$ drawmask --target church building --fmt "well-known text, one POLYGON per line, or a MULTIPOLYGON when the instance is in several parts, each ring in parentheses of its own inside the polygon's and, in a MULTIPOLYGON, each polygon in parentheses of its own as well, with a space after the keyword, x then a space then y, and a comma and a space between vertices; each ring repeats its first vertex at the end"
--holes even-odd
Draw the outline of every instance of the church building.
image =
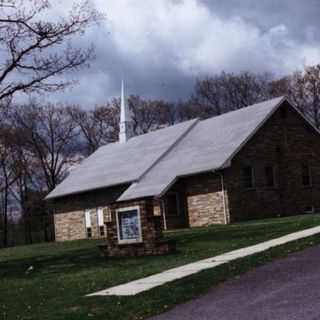
POLYGON ((170 243, 163 241, 162 230, 167 229, 207 226, 213 224, 225 224, 254 219, 312 213, 320 210, 320 135, 316 127, 295 107, 284 96, 205 120, 194 119, 142 135, 134 136, 131 112, 128 107, 122 84, 119 142, 111 143, 101 147, 72 171, 70 175, 47 196, 54 208, 54 217, 56 241, 90 238, 105 238, 105 252, 109 255, 161 254, 170 250, 170 243))

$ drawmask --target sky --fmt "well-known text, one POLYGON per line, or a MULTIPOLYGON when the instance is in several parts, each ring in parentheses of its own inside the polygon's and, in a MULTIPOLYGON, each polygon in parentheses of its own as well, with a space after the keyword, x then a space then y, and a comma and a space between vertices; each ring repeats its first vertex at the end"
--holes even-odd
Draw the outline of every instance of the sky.
POLYGON ((307 65, 320 63, 320 33, 316 31, 320 28, 320 0, 314 0, 176 0, 92 0, 98 9, 105 14, 106 18, 99 26, 90 28, 85 36, 75 44, 81 46, 93 43, 96 49, 96 58, 89 69, 83 69, 74 76, 79 85, 63 93, 55 94, 52 99, 59 102, 79 104, 87 108, 100 104, 120 95, 121 78, 125 80, 128 94, 139 95, 143 97, 175 101, 185 99, 191 95, 196 78, 214 75, 222 71, 238 73, 242 71, 263 72, 270 72, 276 77, 290 73, 307 65))

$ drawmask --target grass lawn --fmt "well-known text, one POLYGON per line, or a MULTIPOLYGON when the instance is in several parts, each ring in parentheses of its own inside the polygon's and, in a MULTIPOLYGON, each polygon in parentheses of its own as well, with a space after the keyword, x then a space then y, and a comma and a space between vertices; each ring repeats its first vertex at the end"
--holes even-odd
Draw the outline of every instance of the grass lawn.
POLYGON ((320 215, 301 216, 255 221, 225 226, 213 226, 206 228, 198 228, 165 233, 166 237, 176 239, 178 252, 172 255, 156 257, 120 258, 105 259, 101 257, 96 247, 99 241, 89 240, 60 243, 46 243, 0 250, 0 319, 102 319, 107 320, 142 319, 148 315, 162 311, 177 303, 184 301, 204 292, 214 284, 241 273, 252 267, 288 253, 316 243, 320 243, 320 237, 314 237, 271 250, 266 253, 246 258, 212 270, 208 270, 188 278, 171 283, 134 297, 84 297, 84 295, 118 284, 159 272, 166 269, 274 238, 299 230, 320 225, 320 215), (31 265, 35 269, 31 272, 25 272, 31 265))

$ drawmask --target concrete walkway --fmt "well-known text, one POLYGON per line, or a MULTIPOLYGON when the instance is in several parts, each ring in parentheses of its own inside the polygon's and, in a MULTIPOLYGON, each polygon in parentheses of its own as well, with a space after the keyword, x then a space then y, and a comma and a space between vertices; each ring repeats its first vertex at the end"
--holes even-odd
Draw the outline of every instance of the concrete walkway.
POLYGON ((237 259, 242 258, 265 251, 271 248, 311 236, 315 235, 320 233, 320 226, 297 232, 278 238, 255 245, 225 253, 217 256, 205 259, 192 263, 191 263, 156 274, 151 276, 120 285, 104 290, 87 295, 88 296, 108 296, 112 295, 119 296, 132 296, 170 282, 189 276, 207 269, 213 268, 237 259))
MULTIPOLYGON (((281 258, 251 270, 240 276, 226 281, 217 286, 214 286, 202 295, 185 303, 178 305, 169 311, 148 319, 152 320, 272 320, 320 320, 320 246, 317 245, 289 255, 285 258, 281 258)), ((209 284, 213 279, 208 279, 209 284)))

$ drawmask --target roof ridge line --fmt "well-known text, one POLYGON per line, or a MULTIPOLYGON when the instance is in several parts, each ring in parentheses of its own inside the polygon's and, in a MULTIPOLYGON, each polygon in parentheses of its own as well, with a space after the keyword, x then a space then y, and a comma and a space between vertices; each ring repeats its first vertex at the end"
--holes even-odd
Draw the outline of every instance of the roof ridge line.
POLYGON ((200 120, 198 118, 194 119, 193 120, 193 121, 185 131, 181 133, 181 135, 164 151, 148 168, 141 174, 137 180, 132 183, 136 183, 138 182, 149 172, 168 154, 169 154, 172 149, 177 145, 178 145, 181 140, 188 135, 189 132, 198 124, 200 120))
POLYGON ((308 116, 301 111, 295 104, 291 102, 291 100, 287 98, 287 100, 291 106, 298 114, 304 120, 308 123, 317 134, 320 134, 320 129, 318 128, 317 127, 308 116))
POLYGON ((220 168, 223 169, 230 166, 230 164, 232 160, 251 139, 261 128, 272 116, 279 108, 279 107, 283 105, 283 103, 287 101, 291 107, 293 107, 292 105, 285 96, 281 96, 279 101, 257 126, 242 142, 236 149, 227 159, 221 166, 220 168))

